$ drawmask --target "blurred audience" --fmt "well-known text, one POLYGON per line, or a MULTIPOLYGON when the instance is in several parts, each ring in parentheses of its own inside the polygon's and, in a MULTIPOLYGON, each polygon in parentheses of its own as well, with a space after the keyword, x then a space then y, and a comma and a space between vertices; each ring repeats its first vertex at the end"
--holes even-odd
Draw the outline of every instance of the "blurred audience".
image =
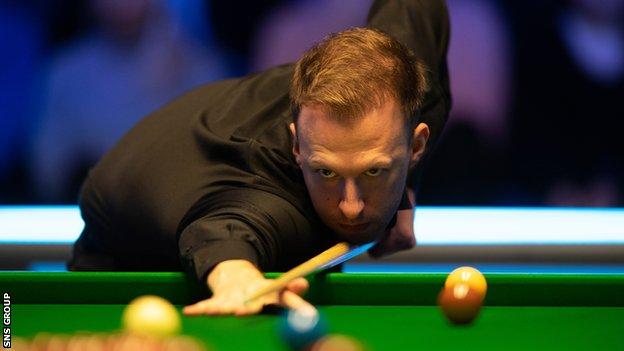
POLYGON ((44 19, 45 6, 32 1, 10 1, 0 3, 0 52, 4 53, 0 57, 0 203, 8 203, 15 202, 28 197, 27 184, 26 162, 23 151, 34 123, 33 118, 36 114, 38 75, 44 52, 44 37, 45 23, 44 19))
MULTIPOLYGON (((260 0, 244 3, 215 0, 63 0, 44 2, 28 0, 0 2, 1 63, 0 88, 0 203, 75 202, 80 185, 89 167, 143 116, 194 86, 231 75, 240 75, 296 60, 303 51, 331 32, 364 24, 371 0, 260 0), (62 49, 53 46, 67 38, 62 49), (90 8, 91 16, 84 15, 83 8, 90 8)), ((448 0, 452 32, 448 56, 453 103, 450 119, 429 163, 421 185, 419 203, 434 205, 507 205, 624 206, 624 143, 620 134, 624 125, 624 0, 538 0, 517 2, 494 0, 448 0)))
POLYGON ((35 135, 31 160, 31 169, 37 194, 40 200, 46 202, 75 202, 78 188, 88 169, 130 128, 141 118, 167 101, 200 84, 222 78, 227 74, 217 46, 200 47, 188 33, 182 29, 171 2, 153 0, 91 0, 91 8, 96 24, 94 30, 60 51, 50 65, 42 119, 35 135))
POLYGON ((301 55, 305 51, 328 34, 352 27, 365 25, 367 16, 372 0, 303 0, 295 2, 287 3, 275 9, 258 27, 252 46, 250 65, 253 72, 281 64, 295 62, 301 55))
POLYGON ((491 0, 447 0, 452 31, 449 45, 448 62, 453 104, 448 122, 423 177, 418 201, 422 204, 439 205, 494 205, 506 202, 505 188, 508 169, 506 158, 508 137, 510 133, 508 115, 512 85, 511 58, 510 50, 512 45, 509 30, 505 24, 504 12, 491 0))
POLYGON ((251 63, 252 61, 255 34, 261 24, 276 8, 285 4, 297 2, 301 0, 258 0, 242 2, 238 1, 207 0, 210 6, 210 21, 212 25, 215 39, 221 47, 225 50, 230 68, 238 76, 242 76, 250 72, 251 63))
POLYGON ((593 1, 589 0, 570 0, 563 2, 514 2, 509 5, 514 16, 510 18, 515 29, 516 53, 515 89, 511 130, 513 181, 526 203, 539 203, 548 205, 599 206, 623 206, 624 184, 624 145, 622 134, 624 127, 624 25, 624 0, 593 1))

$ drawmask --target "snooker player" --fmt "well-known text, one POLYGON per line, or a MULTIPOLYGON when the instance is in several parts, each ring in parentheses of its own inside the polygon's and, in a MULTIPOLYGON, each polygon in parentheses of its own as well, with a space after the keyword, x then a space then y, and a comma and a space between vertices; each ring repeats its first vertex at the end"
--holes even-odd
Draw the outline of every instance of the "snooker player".
POLYGON ((148 116, 124 136, 90 172, 81 190, 80 209, 86 226, 74 246, 73 256, 68 264, 69 270, 184 270, 209 287, 213 297, 185 308, 185 314, 253 314, 269 303, 294 308, 309 304, 299 296, 308 286, 304 279, 293 280, 284 290, 244 304, 247 296, 270 282, 260 272, 287 270, 340 241, 358 243, 379 240, 369 253, 377 257, 415 246, 412 195, 422 158, 441 131, 450 107, 446 55, 448 39, 448 15, 442 0, 376 0, 369 13, 367 29, 351 29, 328 37, 304 54, 295 65, 285 65, 242 78, 206 85, 190 92, 148 116))

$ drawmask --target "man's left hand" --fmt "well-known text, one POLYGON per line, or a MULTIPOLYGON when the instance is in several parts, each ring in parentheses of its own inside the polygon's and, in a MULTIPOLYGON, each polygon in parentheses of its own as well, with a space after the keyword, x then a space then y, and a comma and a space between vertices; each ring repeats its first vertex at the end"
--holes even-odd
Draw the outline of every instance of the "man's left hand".
POLYGON ((414 208, 397 211, 397 217, 396 224, 391 228, 386 230, 377 244, 368 251, 371 257, 377 258, 403 250, 412 249, 416 244, 416 240, 413 227, 414 225, 414 208))

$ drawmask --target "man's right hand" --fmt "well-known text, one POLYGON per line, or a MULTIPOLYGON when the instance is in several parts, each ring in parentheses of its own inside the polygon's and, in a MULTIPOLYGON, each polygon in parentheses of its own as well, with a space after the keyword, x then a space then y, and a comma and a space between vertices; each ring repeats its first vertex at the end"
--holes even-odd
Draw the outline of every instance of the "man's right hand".
POLYGON ((303 278, 299 278, 292 281, 281 291, 265 295, 247 303, 244 303, 248 297, 262 287, 271 283, 271 279, 266 279, 260 271, 251 263, 245 260, 230 260, 219 263, 208 276, 207 283, 213 294, 210 298, 185 307, 182 312, 186 315, 247 315, 259 313, 265 305, 276 305, 291 309, 297 309, 301 308, 314 310, 315 308, 300 296, 308 289, 309 283, 303 278))

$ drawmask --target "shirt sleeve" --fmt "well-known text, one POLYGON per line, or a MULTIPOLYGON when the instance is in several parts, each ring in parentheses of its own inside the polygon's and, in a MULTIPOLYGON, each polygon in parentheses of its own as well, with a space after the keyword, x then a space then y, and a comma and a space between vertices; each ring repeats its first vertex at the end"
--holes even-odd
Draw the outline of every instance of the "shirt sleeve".
POLYGON ((285 269, 313 255, 323 234, 312 229, 311 222, 286 200, 269 192, 246 188, 212 195, 196 204, 202 210, 192 210, 183 221, 179 230, 178 244, 181 261, 186 271, 194 276, 202 283, 215 265, 225 260, 242 259, 250 261, 263 271, 285 269), (202 213, 199 217, 194 213, 202 213))
POLYGON ((91 177, 87 178, 82 186, 79 204, 81 215, 85 225, 80 236, 74 244, 73 249, 72 256, 67 263, 68 270, 73 271, 112 271, 118 269, 117 263, 113 254, 113 241, 110 219, 103 198, 101 194, 93 183, 91 177))
POLYGON ((450 29, 448 11, 443 0, 376 0, 371 7, 368 17, 368 27, 382 30, 409 48, 422 63, 427 67, 429 75, 429 90, 426 94, 421 112, 421 121, 427 124, 430 129, 430 136, 424 158, 410 173, 408 184, 411 188, 416 189, 425 163, 440 135, 447 120, 451 105, 451 100, 447 62, 446 57, 448 48, 450 29))
POLYGON ((233 213, 235 209, 231 207, 230 212, 226 211, 208 215, 192 223, 181 233, 179 244, 180 256, 185 270, 197 278, 200 282, 205 281, 207 274, 214 266, 220 262, 228 260, 241 259, 249 261, 255 265, 260 267, 260 261, 263 256, 259 251, 264 251, 257 234, 249 224, 242 218, 238 218, 233 213))

